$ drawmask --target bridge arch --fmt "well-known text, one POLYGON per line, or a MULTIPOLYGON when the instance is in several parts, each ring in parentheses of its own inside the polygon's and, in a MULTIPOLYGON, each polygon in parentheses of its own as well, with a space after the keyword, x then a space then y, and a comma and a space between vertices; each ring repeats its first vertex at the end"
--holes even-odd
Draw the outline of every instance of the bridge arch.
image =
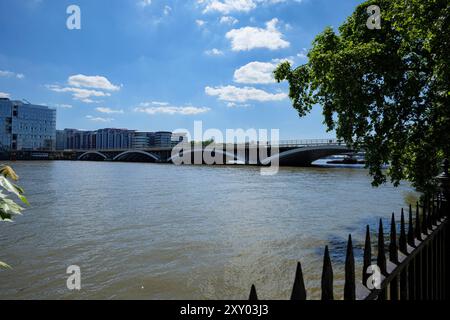
POLYGON ((113 161, 122 161, 126 160, 133 161, 143 161, 143 159, 149 159, 153 162, 157 162, 161 159, 156 155, 152 153, 140 150, 130 150, 121 153, 113 158, 113 161))
MULTIPOLYGON (((192 155, 196 153, 201 153, 202 155, 202 163, 203 161, 203 154, 206 150, 206 152, 210 152, 210 150, 199 148, 191 149, 193 148, 182 149, 183 153, 183 156, 180 156, 180 154, 177 154, 169 158, 168 161, 169 163, 173 163, 173 159, 174 160, 178 159, 188 154, 192 155)), ((215 154, 219 154, 226 158, 224 159, 230 158, 236 161, 241 161, 245 164, 245 159, 240 159, 237 154, 231 153, 223 150, 217 149, 212 150, 215 154)), ((223 164, 226 164, 226 160, 225 163, 223 164)))
POLYGON ((328 145, 330 146, 322 146, 302 147, 289 150, 281 152, 280 153, 267 158, 260 162, 264 165, 269 165, 273 161, 278 159, 279 165, 284 166, 310 166, 315 161, 329 156, 351 152, 355 151, 344 145, 338 145, 334 146, 328 145))
POLYGON ((98 159, 96 160, 101 159, 106 160, 107 158, 107 156, 100 152, 96 151, 89 151, 80 155, 77 160, 87 160, 91 158, 98 159))

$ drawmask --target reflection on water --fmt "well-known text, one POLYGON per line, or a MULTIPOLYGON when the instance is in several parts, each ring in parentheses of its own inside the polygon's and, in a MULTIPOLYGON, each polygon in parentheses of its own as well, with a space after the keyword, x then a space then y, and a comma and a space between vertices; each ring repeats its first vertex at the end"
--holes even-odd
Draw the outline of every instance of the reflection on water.
POLYGON ((283 168, 277 176, 261 176, 259 168, 238 166, 183 166, 125 163, 67 162, 18 162, 13 164, 33 206, 12 224, 0 223, 0 261, 7 261, 14 269, 0 272, 0 298, 42 299, 246 299, 252 282, 256 285, 260 296, 267 299, 285 299, 289 298, 297 261, 302 261, 309 298, 319 297, 320 272, 324 245, 330 244, 337 285, 342 284, 343 257, 348 233, 353 233, 356 249, 355 254, 359 260, 366 223, 374 226, 378 218, 388 219, 391 212, 405 206, 405 198, 416 196, 409 186, 372 188, 366 170, 346 168, 283 168), (82 291, 74 293, 66 289, 66 268, 73 264, 81 266, 82 291))

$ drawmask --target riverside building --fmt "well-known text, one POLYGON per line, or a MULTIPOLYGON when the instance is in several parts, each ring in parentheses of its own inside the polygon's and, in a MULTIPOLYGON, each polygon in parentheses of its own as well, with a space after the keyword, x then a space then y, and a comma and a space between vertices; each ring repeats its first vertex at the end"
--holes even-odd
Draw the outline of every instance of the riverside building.
POLYGON ((36 105, 21 101, 14 101, 7 98, 0 98, 0 149, 7 151, 15 151, 54 150, 56 142, 56 110, 50 108, 46 106, 36 105))
POLYGON ((184 135, 177 135, 170 132, 142 132, 125 129, 113 129, 107 128, 94 131, 85 131, 74 129, 57 130, 56 135, 56 150, 117 150, 159 148, 169 148, 174 146, 187 137, 184 135))

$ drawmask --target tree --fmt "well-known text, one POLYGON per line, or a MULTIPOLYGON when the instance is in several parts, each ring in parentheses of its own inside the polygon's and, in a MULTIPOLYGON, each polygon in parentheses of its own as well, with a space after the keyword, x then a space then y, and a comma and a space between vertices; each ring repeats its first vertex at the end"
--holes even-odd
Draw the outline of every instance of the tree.
POLYGON ((367 166, 373 178, 373 185, 377 186, 386 182, 388 177, 396 185, 406 178, 420 191, 430 190, 434 185, 433 178, 439 171, 439 165, 444 157, 450 157, 450 82, 448 61, 450 54, 450 8, 448 0, 371 0, 359 5, 354 12, 336 32, 329 27, 316 37, 308 54, 308 62, 294 69, 286 62, 280 64, 274 72, 277 82, 287 80, 289 84, 289 95, 301 118, 308 114, 313 106, 318 104, 323 107, 324 122, 329 130, 335 130, 337 136, 356 149, 363 148, 366 152, 367 166), (369 29, 366 24, 370 15, 367 11, 370 5, 378 5, 381 10, 381 29, 369 29), (391 164, 386 172, 382 168, 385 163, 391 164))
MULTIPOLYGON (((0 221, 12 222, 13 216, 20 215, 24 208, 15 203, 13 200, 8 197, 8 193, 11 193, 18 197, 22 202, 28 205, 28 201, 24 195, 24 190, 20 187, 12 183, 9 179, 17 181, 19 177, 17 175, 11 167, 7 166, 0 166, 0 221), (5 190, 7 193, 3 193, 5 190)), ((10 267, 7 264, 0 261, 0 268, 10 267)))

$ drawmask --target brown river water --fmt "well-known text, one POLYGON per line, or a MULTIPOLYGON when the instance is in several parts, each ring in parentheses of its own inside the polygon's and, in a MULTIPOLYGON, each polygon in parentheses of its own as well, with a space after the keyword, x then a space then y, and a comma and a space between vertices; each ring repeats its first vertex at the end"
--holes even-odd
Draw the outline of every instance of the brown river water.
POLYGON ((329 244, 335 273, 336 296, 340 298, 346 241, 349 233, 353 235, 359 278, 365 227, 368 223, 375 230, 378 219, 383 218, 387 227, 390 215, 415 200, 416 194, 406 183, 396 189, 390 185, 372 189, 366 170, 359 168, 282 168, 276 176, 261 176, 258 167, 232 166, 180 166, 137 163, 83 162, 17 162, 11 164, 21 177, 19 184, 24 187, 31 206, 12 223, 0 223, 0 260, 12 266, 13 270, 0 270, 0 299, 246 299, 254 282, 261 299, 289 299, 297 261, 301 261, 309 298, 318 298, 324 246, 329 244), (66 268, 77 264, 81 270, 81 291, 68 291, 66 268))

